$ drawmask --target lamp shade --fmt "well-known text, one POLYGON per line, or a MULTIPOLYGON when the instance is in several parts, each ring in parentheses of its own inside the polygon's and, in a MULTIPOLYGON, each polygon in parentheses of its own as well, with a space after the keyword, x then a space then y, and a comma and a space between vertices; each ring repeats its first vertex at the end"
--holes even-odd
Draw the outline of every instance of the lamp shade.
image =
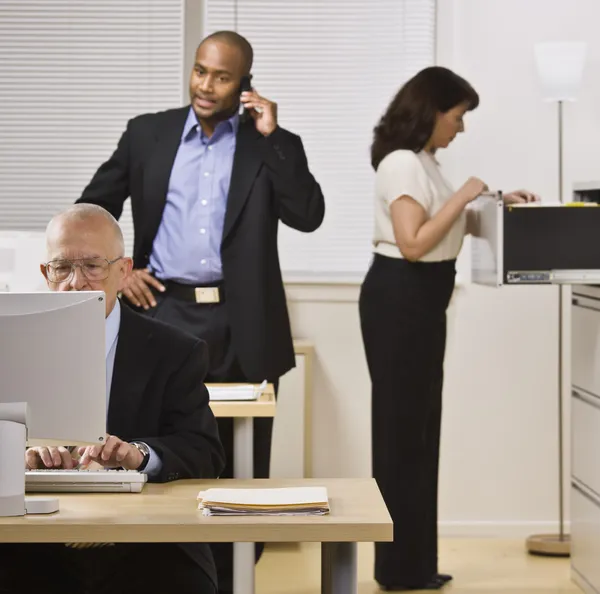
POLYGON ((582 42, 553 42, 535 44, 535 53, 536 65, 543 93, 544 99, 548 101, 574 101, 580 86, 582 77, 586 51, 586 44, 582 42))

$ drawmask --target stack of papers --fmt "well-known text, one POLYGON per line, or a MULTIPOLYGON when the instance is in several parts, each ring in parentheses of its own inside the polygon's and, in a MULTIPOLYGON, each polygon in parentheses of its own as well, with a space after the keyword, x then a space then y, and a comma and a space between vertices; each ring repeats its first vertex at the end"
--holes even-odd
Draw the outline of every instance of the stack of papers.
POLYGON ((267 386, 267 382, 265 381, 259 386, 252 384, 218 385, 220 386, 208 385, 209 399, 212 401, 245 401, 258 399, 267 386))
POLYGON ((259 515, 294 516, 327 515, 330 510, 326 487, 302 487, 300 488, 245 489, 209 489, 198 494, 198 509, 203 510, 203 515, 212 516, 259 515))

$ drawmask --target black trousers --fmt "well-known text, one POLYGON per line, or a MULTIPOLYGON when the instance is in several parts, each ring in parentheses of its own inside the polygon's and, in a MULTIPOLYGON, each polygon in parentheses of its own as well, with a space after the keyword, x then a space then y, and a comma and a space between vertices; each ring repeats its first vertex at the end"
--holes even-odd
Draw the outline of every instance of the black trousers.
MULTIPOLYGON (((155 318, 178 327, 206 341, 209 349, 209 374, 206 379, 207 383, 236 382, 245 382, 250 381, 242 371, 231 343, 231 335, 227 313, 227 303, 213 304, 199 304, 171 296, 168 291, 164 293, 153 292, 158 306, 145 312, 155 318)), ((268 478, 269 472, 273 419, 257 417, 254 421, 254 478, 268 478)), ((213 543, 211 546, 218 574, 219 592, 226 593, 232 592, 233 568, 233 545, 229 543, 213 543)), ((228 418, 217 418, 219 432, 226 456, 226 467, 220 478, 233 478, 233 420, 228 418)), ((261 555, 264 545, 257 542, 257 562, 261 555)), ((266 378, 273 383, 277 391, 279 378, 266 378)))
POLYGON ((446 338, 446 310, 454 288, 455 262, 417 263, 376 255, 363 284, 359 302, 362 334, 372 385, 372 455, 373 473, 394 522, 394 542, 375 544, 375 578, 381 585, 415 587, 424 585, 437 571, 437 505, 439 452, 442 405, 443 368, 446 338))
POLYGON ((0 544, 0 594, 170 594, 174 592, 181 594, 216 594, 216 586, 202 569, 176 544, 118 544, 109 547, 80 549, 67 548, 62 544, 45 544, 0 544))

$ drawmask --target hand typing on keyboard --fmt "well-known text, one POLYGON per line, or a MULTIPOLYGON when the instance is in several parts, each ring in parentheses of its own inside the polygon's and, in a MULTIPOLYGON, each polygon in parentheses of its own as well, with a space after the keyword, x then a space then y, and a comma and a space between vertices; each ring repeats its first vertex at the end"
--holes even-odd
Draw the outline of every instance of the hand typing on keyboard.
POLYGON ((128 470, 135 470, 141 466, 144 456, 137 448, 115 436, 108 436, 106 442, 102 445, 97 445, 78 448, 74 453, 65 447, 36 447, 26 450, 26 465, 28 469, 65 469, 86 468, 94 462, 106 468, 124 468, 128 470))
POLYGON ((41 469, 45 468, 64 469, 72 469, 78 466, 78 459, 74 456, 68 448, 62 446, 60 447, 37 447, 31 448, 26 451, 26 467, 29 469, 41 469))
POLYGON ((96 462, 105 467, 110 468, 122 467, 128 470, 135 470, 139 468, 143 461, 144 457, 140 450, 129 443, 122 440, 115 436, 108 436, 104 445, 96 445, 79 448, 78 452, 81 457, 79 465, 86 466, 91 462, 96 462))

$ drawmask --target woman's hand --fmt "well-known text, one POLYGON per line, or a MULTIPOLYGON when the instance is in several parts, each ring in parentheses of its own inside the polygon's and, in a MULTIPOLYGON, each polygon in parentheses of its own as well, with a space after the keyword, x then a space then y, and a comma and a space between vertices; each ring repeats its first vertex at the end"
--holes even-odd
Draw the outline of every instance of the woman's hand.
POLYGON ((526 190, 519 190, 503 194, 503 200, 505 205, 518 204, 537 202, 540 202, 540 197, 533 193, 526 190))
POLYGON ((463 199, 466 205, 474 200, 483 193, 488 191, 488 186, 480 179, 476 177, 470 177, 461 187, 457 192, 463 199))

